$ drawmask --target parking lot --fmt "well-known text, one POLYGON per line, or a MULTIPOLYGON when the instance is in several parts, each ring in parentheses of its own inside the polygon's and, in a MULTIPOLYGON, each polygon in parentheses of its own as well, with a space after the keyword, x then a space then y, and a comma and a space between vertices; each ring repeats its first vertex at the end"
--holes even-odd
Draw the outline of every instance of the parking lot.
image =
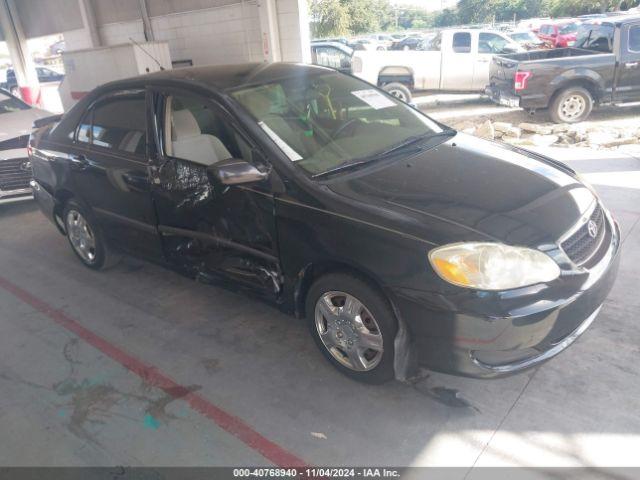
POLYGON ((94 272, 78 263, 66 241, 30 201, 2 206, 0 213, 0 400, 0 432, 12 442, 3 442, 0 459, 2 465, 191 465, 430 465, 466 467, 451 474, 463 478, 473 466, 621 466, 637 464, 640 425, 639 332, 637 325, 640 248, 640 158, 624 152, 553 148, 546 152, 567 162, 592 182, 621 225, 624 240, 621 270, 614 288, 595 323, 573 347, 545 365, 515 376, 489 381, 458 378, 427 371, 416 381, 372 386, 356 383, 339 374, 321 357, 304 324, 260 302, 237 293, 197 283, 158 266, 126 257, 107 272, 94 272))

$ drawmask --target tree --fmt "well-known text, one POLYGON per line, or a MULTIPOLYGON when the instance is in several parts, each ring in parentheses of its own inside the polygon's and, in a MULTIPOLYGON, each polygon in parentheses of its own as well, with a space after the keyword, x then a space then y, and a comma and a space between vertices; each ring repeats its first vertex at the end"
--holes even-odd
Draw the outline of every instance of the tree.
POLYGON ((395 13, 397 20, 397 27, 400 29, 411 29, 428 28, 434 25, 436 14, 428 12, 423 8, 419 6, 404 6, 396 9, 395 13))
POLYGON ((385 30, 392 26, 395 27, 395 16, 389 0, 343 0, 342 2, 347 10, 350 22, 349 29, 353 34, 367 33, 385 30))
POLYGON ((311 33, 314 38, 320 38, 332 36, 341 36, 349 34, 349 14, 347 9, 340 0, 311 0, 309 6, 311 33))
POLYGON ((584 14, 597 13, 631 8, 638 5, 638 0, 547 0, 549 13, 554 16, 575 16, 584 14))
POLYGON ((313 37, 317 38, 374 32, 384 30, 395 27, 395 15, 389 0, 309 0, 309 6, 311 30, 313 37))
POLYGON ((453 9, 444 9, 435 16, 434 21, 434 27, 447 27, 456 25, 461 23, 458 11, 453 9))
POLYGON ((457 7, 460 22, 465 24, 484 23, 495 21, 510 21, 514 18, 519 19, 539 16, 544 13, 544 2, 537 0, 459 0, 457 7))

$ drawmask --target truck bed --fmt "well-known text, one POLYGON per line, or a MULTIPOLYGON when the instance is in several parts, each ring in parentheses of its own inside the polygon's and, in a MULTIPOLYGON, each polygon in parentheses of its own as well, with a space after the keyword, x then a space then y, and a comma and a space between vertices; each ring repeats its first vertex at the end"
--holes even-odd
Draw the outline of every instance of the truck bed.
POLYGON ((496 59, 501 59, 509 61, 515 61, 520 63, 524 62, 573 57, 598 54, 599 52, 576 48, 560 48, 558 49, 550 49, 536 50, 520 53, 496 55, 496 59))
POLYGON ((541 50, 512 54, 494 56, 490 67, 489 84, 486 90, 494 101, 512 106, 518 105, 524 108, 546 108, 558 82, 564 79, 564 72, 571 72, 565 79, 576 78, 581 75, 574 72, 590 72, 591 78, 601 78, 606 80, 602 83, 610 83, 615 67, 615 54, 575 48, 562 48, 564 49, 541 50), (514 86, 515 75, 517 71, 529 72, 528 85, 525 90, 516 92, 514 86))

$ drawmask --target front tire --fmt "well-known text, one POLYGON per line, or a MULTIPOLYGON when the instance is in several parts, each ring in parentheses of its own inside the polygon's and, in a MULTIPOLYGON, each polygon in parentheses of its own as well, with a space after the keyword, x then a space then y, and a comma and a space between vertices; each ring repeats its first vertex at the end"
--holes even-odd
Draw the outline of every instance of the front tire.
POLYGON ((65 226, 66 235, 73 251, 83 264, 89 268, 97 270, 102 268, 106 265, 107 255, 107 248, 102 235, 97 224, 88 210, 76 202, 72 200, 66 204, 63 213, 63 218, 65 226))
POLYGON ((577 123, 586 120, 593 108, 594 101, 589 91, 581 87, 569 87, 558 92, 554 97, 550 105, 549 114, 553 122, 558 123, 577 123))
POLYGON ((401 83, 397 82, 392 82, 383 86, 382 89, 388 93, 394 96, 400 100, 406 103, 411 102, 412 98, 411 92, 407 86, 401 83))
POLYGON ((311 286, 306 299, 306 316, 311 334, 322 353, 336 369, 354 380, 372 384, 381 384, 394 378, 394 342, 397 331, 397 321, 387 300, 381 293, 366 282, 349 274, 337 273, 322 276, 311 286))

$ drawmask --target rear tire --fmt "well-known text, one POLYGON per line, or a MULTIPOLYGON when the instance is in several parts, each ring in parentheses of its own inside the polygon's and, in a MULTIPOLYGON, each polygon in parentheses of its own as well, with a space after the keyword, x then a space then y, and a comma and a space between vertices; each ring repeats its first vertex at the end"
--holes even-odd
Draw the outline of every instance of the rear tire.
POLYGON ((112 264, 113 256, 109 254, 107 246, 101 231, 93 216, 88 209, 82 206, 74 200, 70 200, 65 206, 62 217, 64 224, 67 238, 74 253, 84 265, 94 270, 98 270, 112 264))
POLYGON ((589 91, 582 87, 570 87, 562 90, 555 94, 549 106, 549 114, 553 122, 558 123, 577 123, 586 120, 593 108, 594 101, 592 96, 589 91))
POLYGON ((399 99, 400 100, 406 103, 411 102, 412 98, 411 92, 407 86, 401 83, 397 82, 390 82, 392 83, 385 84, 382 88, 383 90, 399 99))
POLYGON ((348 377, 361 382, 373 384, 381 384, 394 378, 394 343, 397 330, 397 320, 386 298, 375 288, 359 278, 343 273, 331 273, 321 277, 312 284, 306 298, 306 316, 311 334, 322 353, 333 366, 348 377))

